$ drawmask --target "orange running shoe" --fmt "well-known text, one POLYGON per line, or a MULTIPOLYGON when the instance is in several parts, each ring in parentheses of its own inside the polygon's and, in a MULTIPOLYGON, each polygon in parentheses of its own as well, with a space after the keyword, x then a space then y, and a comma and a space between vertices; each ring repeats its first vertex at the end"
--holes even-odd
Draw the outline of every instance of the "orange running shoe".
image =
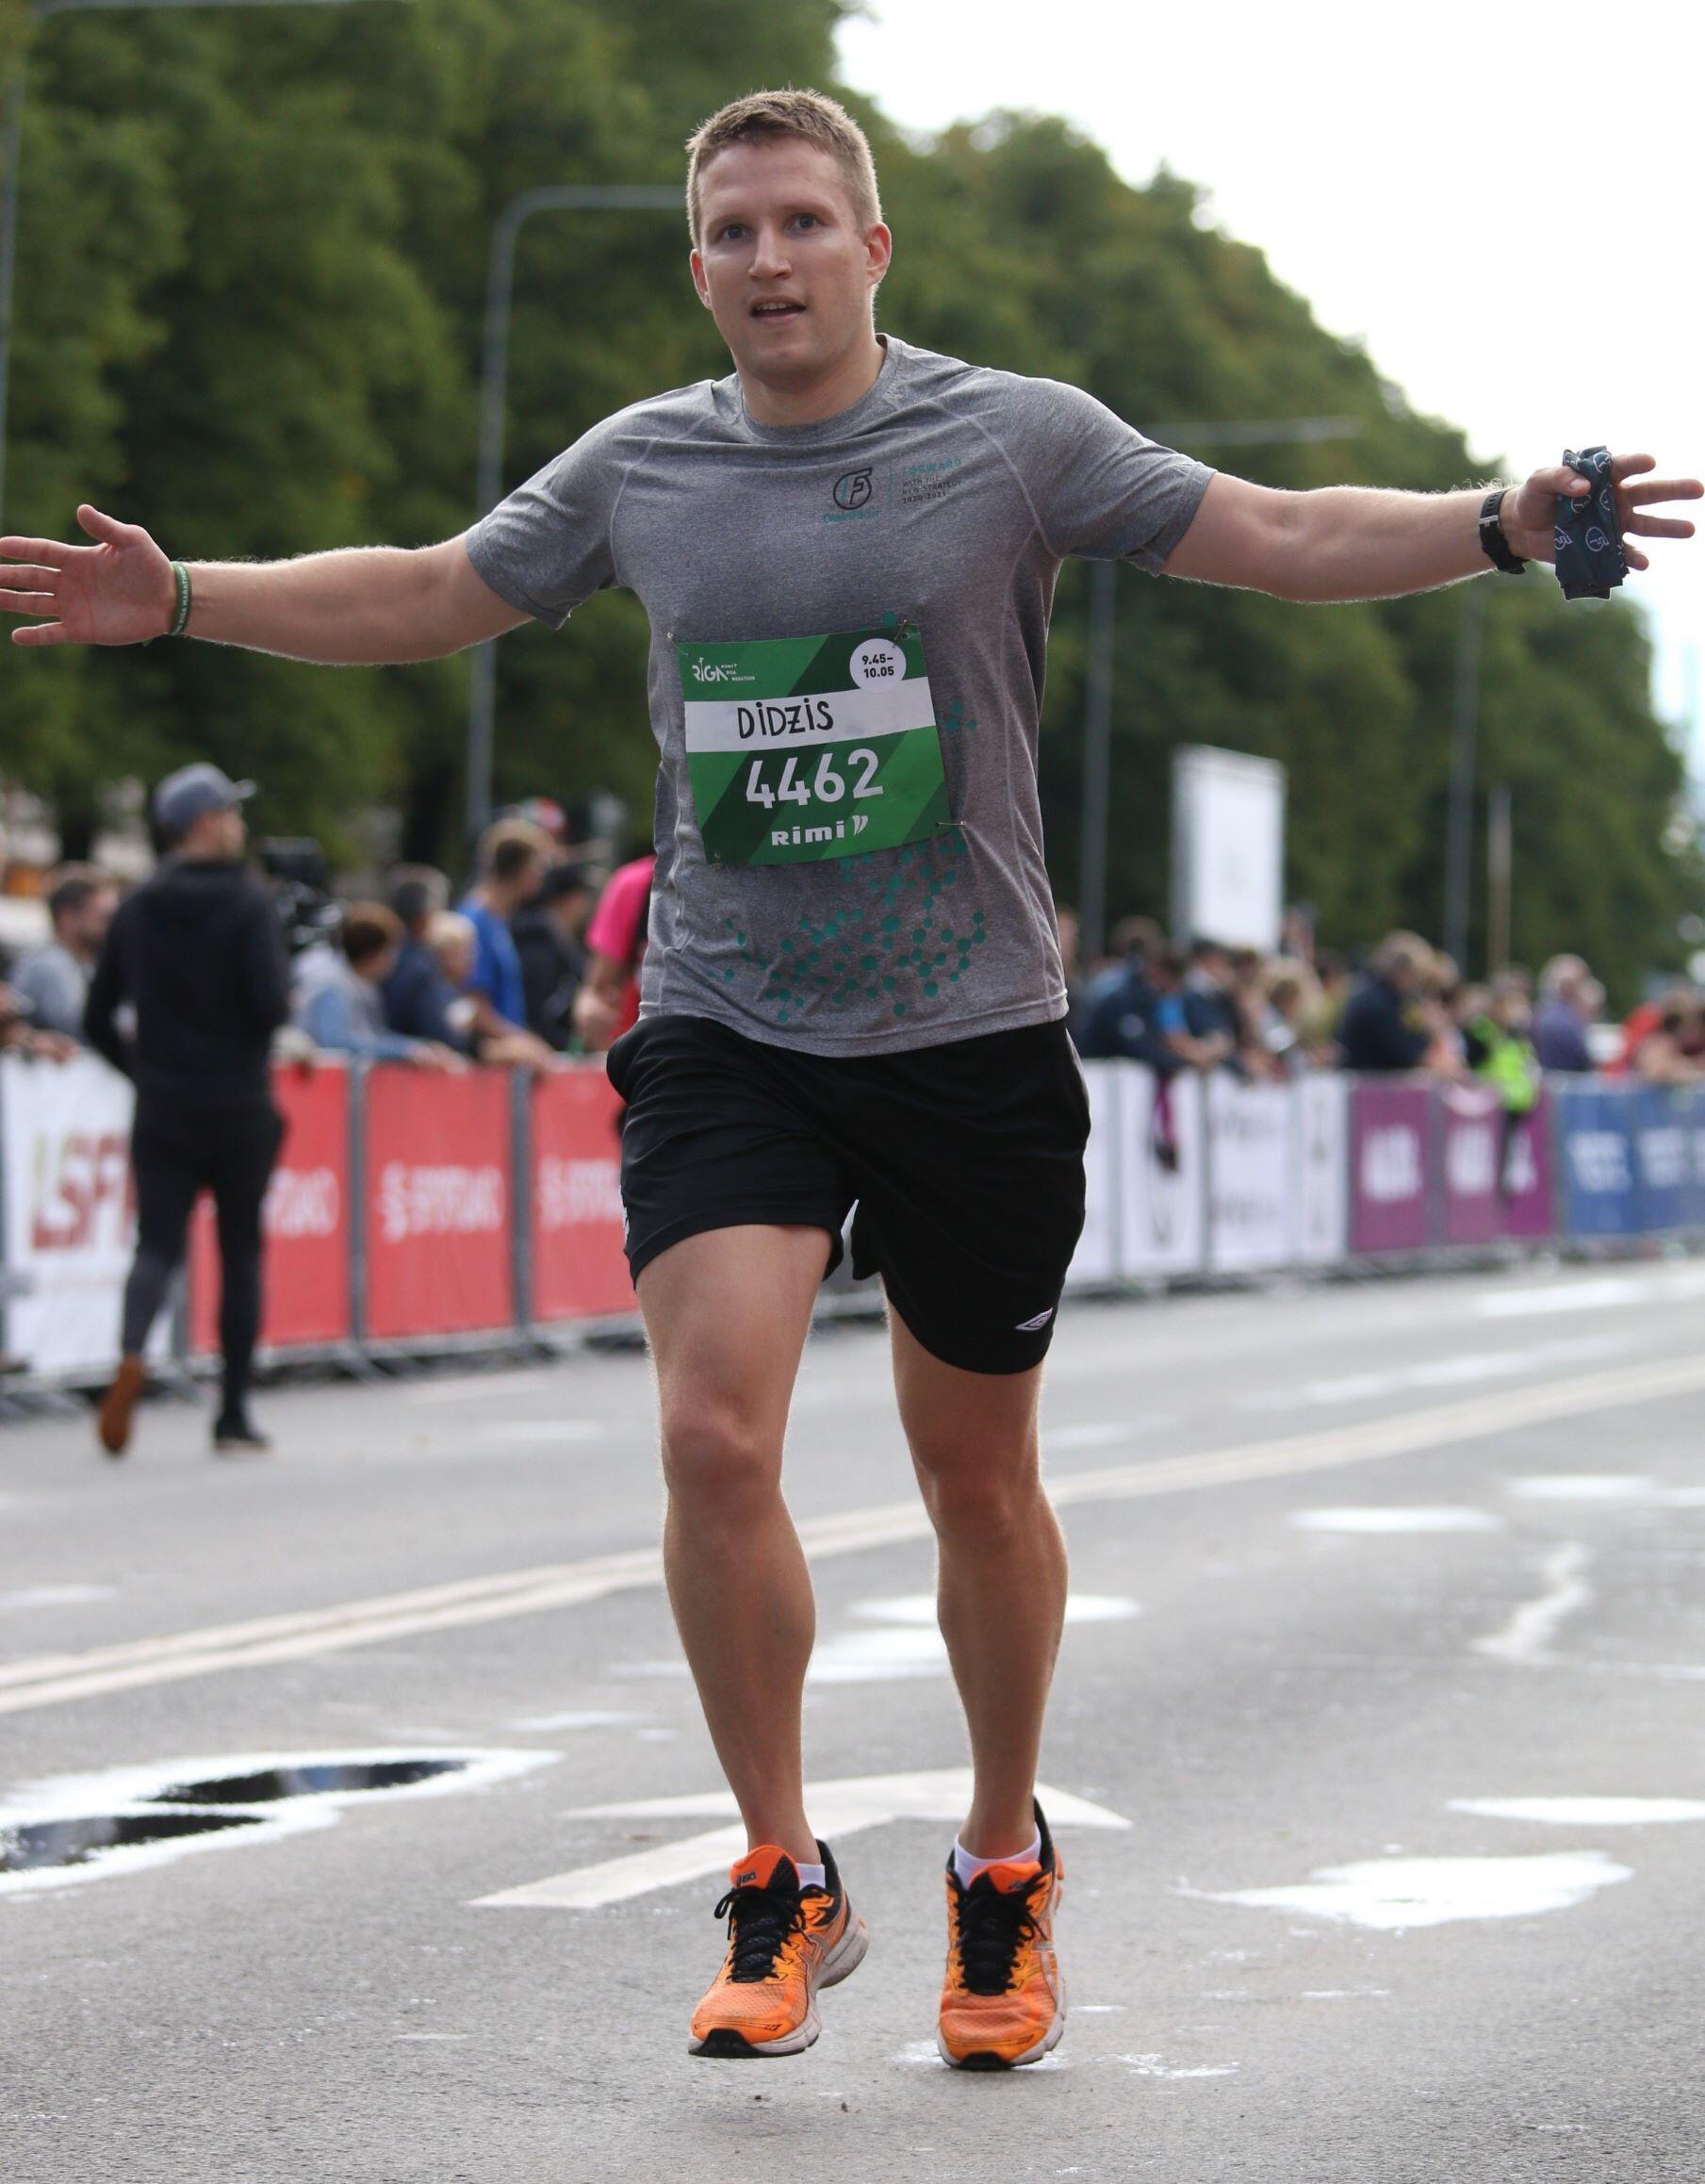
POLYGON ((940 2010, 937 2047, 948 2064, 966 2070, 1005 2070, 1038 2061, 1057 2044, 1066 2024, 1066 1997, 1053 1941, 1053 1917, 1062 1892, 1062 1870, 1039 1804, 1035 1810, 1041 1839, 1041 1860, 1004 1861, 988 1867, 967 1888, 959 1881, 950 1855, 947 1866, 948 1960, 940 2010))
POLYGON ((129 1442, 134 1408, 143 1390, 146 1378, 144 1361, 139 1354, 125 1354, 102 1401, 97 1417, 97 1434, 101 1446, 109 1456, 123 1456, 129 1442))
POLYGON ((730 1869, 730 1888, 715 1907, 715 1916, 729 1918, 729 1947, 721 1970, 693 2016, 689 2052, 697 2056, 745 2059, 795 2054, 814 2044, 821 2029, 814 2003, 817 1990, 844 1980, 862 1960, 868 1945, 867 1929, 850 1906, 828 1847, 819 1842, 827 1886, 800 1889, 795 1862, 779 1847, 764 1846, 750 1851, 730 1869))

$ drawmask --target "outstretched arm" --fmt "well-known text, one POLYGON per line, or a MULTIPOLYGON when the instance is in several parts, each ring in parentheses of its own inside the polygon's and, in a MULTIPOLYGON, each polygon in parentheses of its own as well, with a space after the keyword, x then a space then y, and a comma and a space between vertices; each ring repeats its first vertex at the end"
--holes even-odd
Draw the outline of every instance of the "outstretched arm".
MULTIPOLYGON (((1221 473, 1212 479, 1189 531, 1164 565, 1167 575, 1251 589, 1289 599, 1325 602, 1393 597, 1426 590, 1482 573, 1491 566, 1479 544, 1478 522, 1484 488, 1438 496, 1352 486, 1287 493, 1221 473)), ((1655 504, 1700 499, 1705 487, 1695 479, 1650 480, 1653 457, 1632 454, 1615 458, 1612 470, 1628 563, 1636 571, 1649 566, 1635 538, 1693 536, 1694 524, 1683 518, 1647 513, 1655 504)), ((1523 484, 1504 489, 1502 525, 1513 550, 1523 559, 1553 561, 1555 501, 1560 493, 1586 495, 1590 486, 1575 471, 1562 466, 1536 470, 1523 484)))
MULTIPOLYGON (((514 628, 528 618, 483 583, 459 537, 427 549, 352 549, 276 563, 189 564, 194 604, 186 634, 309 662, 338 665, 401 664, 442 657, 514 628)), ((170 559, 146 531, 83 505, 77 518, 93 546, 14 536, 0 539, 0 611, 29 618, 11 632, 14 644, 38 647, 69 644, 117 646, 148 641, 172 628, 177 598, 170 559)))

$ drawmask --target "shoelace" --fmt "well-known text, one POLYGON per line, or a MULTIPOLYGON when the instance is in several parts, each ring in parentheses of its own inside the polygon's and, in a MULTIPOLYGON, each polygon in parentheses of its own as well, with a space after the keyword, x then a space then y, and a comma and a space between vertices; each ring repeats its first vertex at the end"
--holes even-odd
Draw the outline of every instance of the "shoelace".
POLYGON ((756 1982, 771 1977, 779 1954, 795 1932, 803 1929, 805 1908, 800 1893, 751 1886, 730 1890, 714 1907, 714 1916, 729 1919, 731 1948, 730 1979, 739 1982, 756 1982))
POLYGON ((1041 1874, 1024 1889, 1005 1894, 980 1879, 967 1890, 954 1878, 958 1902, 959 1956, 965 1985, 969 1992, 984 1995, 1005 1993, 1012 1984, 1020 1945, 1040 1933, 1031 1899, 1046 1877, 1041 1874))

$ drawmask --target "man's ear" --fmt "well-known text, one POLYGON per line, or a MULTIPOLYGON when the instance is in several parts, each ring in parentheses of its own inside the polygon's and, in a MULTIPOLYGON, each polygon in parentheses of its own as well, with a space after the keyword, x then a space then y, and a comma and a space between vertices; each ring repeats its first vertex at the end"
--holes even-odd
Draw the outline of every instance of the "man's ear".
POLYGON ((699 251, 695 247, 690 254, 689 263, 691 274, 701 304, 708 308, 712 307, 708 281, 699 251))
POLYGON ((893 246, 892 232, 882 223, 878 222, 867 231, 864 239, 867 261, 867 271, 871 276, 873 287, 884 278, 891 265, 893 246))

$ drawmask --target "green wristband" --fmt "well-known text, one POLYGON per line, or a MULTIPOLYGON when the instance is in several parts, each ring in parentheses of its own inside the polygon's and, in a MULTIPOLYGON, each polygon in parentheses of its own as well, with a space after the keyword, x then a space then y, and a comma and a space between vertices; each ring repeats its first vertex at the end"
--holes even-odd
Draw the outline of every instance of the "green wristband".
POLYGON ((176 609, 174 618, 168 633, 172 637, 177 637, 185 633, 189 618, 193 602, 191 581, 187 564, 172 562, 171 566, 176 587, 176 609))

